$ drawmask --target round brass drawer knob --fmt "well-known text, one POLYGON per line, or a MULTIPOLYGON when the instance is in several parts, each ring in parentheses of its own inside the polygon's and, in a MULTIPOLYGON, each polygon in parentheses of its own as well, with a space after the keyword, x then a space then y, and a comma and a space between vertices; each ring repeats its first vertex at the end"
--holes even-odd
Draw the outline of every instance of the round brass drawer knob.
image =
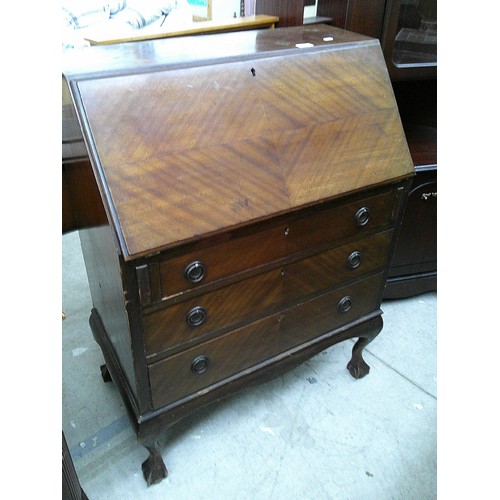
POLYGON ((192 283, 196 283, 200 282, 204 278, 206 271, 206 267, 202 262, 198 261, 194 261, 188 265, 185 269, 185 277, 188 281, 192 283))
POLYGON ((203 355, 196 357, 193 361, 191 365, 191 370, 196 374, 201 374, 207 371, 208 369, 209 363, 209 359, 206 355, 203 355))
POLYGON ((186 317, 187 324, 190 326, 195 327, 202 325, 206 321, 208 314, 206 309, 202 307, 198 306, 191 309, 188 313, 186 317))
POLYGON ((352 305, 352 298, 349 296, 345 296, 339 301, 338 306, 338 310, 342 313, 346 313, 351 309, 352 305))
POLYGON ((356 213, 354 217, 357 226, 362 227, 368 224, 370 216, 370 212, 368 208, 366 207, 361 207, 356 213))
POLYGON ((353 270, 359 267, 361 263, 361 252, 357 251, 354 251, 348 256, 347 261, 347 267, 352 270, 353 270))

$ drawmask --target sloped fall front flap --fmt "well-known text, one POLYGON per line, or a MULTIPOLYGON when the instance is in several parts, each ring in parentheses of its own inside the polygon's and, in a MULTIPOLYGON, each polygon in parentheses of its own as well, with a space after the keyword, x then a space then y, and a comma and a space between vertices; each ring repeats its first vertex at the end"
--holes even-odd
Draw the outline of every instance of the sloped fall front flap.
POLYGON ((107 200, 116 216, 115 224, 122 240, 126 259, 219 231, 405 176, 414 172, 383 57, 378 42, 364 38, 360 43, 338 44, 289 49, 246 58, 185 67, 175 66, 153 71, 83 79, 76 84, 102 182, 106 186, 107 200))

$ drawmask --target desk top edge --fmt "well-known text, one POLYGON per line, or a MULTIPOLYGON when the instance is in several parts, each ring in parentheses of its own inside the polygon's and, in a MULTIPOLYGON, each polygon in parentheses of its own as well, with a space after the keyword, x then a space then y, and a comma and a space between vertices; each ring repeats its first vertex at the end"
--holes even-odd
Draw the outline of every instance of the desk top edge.
POLYGON ((269 30, 250 30, 221 33, 197 35, 104 45, 65 50, 62 55, 62 74, 67 81, 74 81, 155 70, 195 66, 238 59, 267 57, 285 52, 304 51, 314 51, 326 48, 342 50, 353 45, 365 46, 379 44, 378 40, 327 25, 317 25, 280 28, 269 30), (202 35, 204 44, 200 43, 202 35))

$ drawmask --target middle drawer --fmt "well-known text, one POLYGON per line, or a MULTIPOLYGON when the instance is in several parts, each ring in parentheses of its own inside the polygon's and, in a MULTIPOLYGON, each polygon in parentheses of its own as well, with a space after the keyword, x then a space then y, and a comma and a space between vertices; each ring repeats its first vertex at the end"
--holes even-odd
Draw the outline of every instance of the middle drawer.
POLYGON ((270 271, 256 275, 246 279, 143 316, 145 352, 148 357, 153 357, 164 351, 172 351, 187 347, 242 324, 298 303, 323 291, 365 274, 379 269, 386 264, 393 230, 388 230, 363 239, 352 242, 270 271))

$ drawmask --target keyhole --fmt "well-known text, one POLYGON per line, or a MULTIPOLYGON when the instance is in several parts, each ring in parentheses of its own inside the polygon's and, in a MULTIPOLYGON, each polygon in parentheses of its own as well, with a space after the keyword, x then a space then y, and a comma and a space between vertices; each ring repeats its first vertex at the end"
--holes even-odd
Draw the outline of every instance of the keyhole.
POLYGON ((253 68, 251 68, 251 70, 252 76, 254 76, 255 78, 256 74, 256 70, 253 68))

